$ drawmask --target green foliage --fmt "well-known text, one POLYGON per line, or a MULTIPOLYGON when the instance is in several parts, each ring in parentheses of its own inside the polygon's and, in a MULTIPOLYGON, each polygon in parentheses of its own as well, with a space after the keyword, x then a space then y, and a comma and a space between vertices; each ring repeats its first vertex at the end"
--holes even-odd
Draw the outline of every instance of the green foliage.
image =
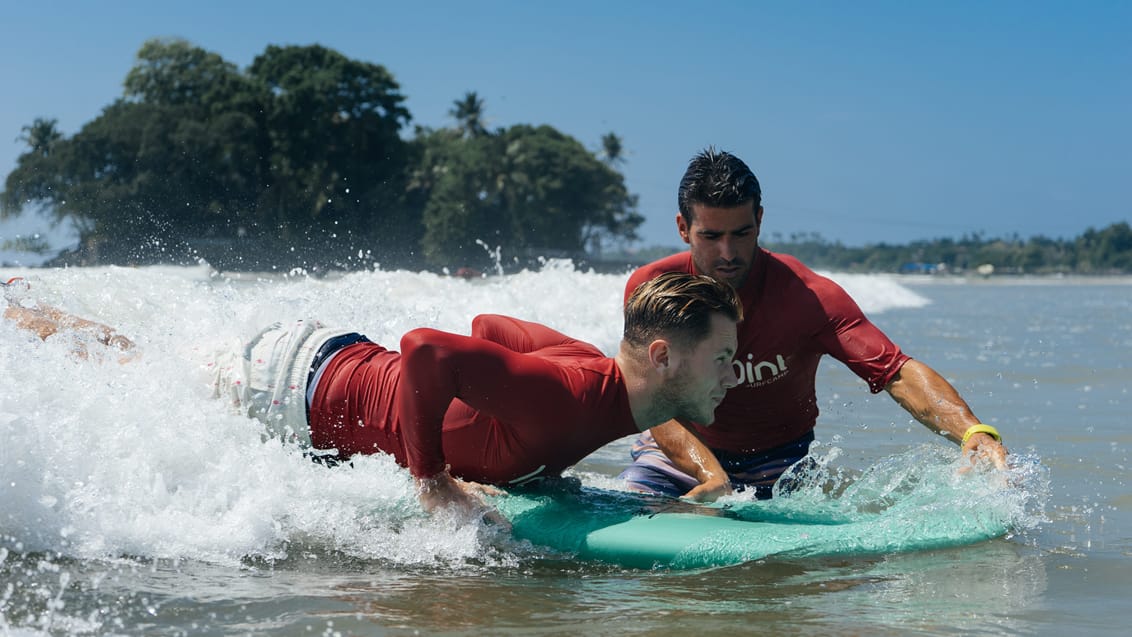
MULTIPOLYGON (((186 238, 224 233, 226 229, 248 222, 256 201, 254 113, 257 109, 255 87, 231 65, 182 41, 154 41, 143 45, 136 64, 127 77, 125 94, 69 139, 51 135, 50 153, 37 151, 38 133, 27 136, 31 151, 21 156, 16 169, 8 176, 3 201, 5 214, 20 210, 25 203, 46 203, 57 221, 68 218, 77 222, 82 240, 89 246, 98 246, 111 257, 129 254, 133 260, 157 260, 186 238)), ((43 119, 32 126, 43 129, 43 119)))
POLYGON ((917 241, 904 246, 880 244, 851 249, 836 242, 827 242, 818 235, 795 235, 786 240, 777 235, 764 245, 769 249, 794 255, 814 267, 847 271, 878 272, 901 272, 936 271, 962 272, 971 271, 984 264, 994 265, 994 272, 1026 274, 1108 274, 1132 272, 1132 230, 1127 222, 1120 222, 1098 231, 1089 227, 1079 238, 1062 241, 1039 236, 1026 240, 1015 237, 1008 239, 986 239, 979 235, 966 236, 959 240, 945 238, 931 241, 917 241))
POLYGON ((398 134, 410 117, 391 75, 380 66, 353 61, 321 47, 268 47, 245 74, 218 56, 179 40, 150 40, 143 45, 125 83, 125 93, 69 140, 52 134, 54 122, 39 120, 25 131, 29 148, 7 179, 2 201, 4 214, 16 213, 28 204, 45 204, 56 218, 76 220, 84 247, 97 249, 100 260, 142 262, 178 260, 190 256, 189 244, 223 241, 240 254, 252 249, 283 255, 300 243, 305 254, 348 242, 377 248, 378 238, 390 241, 420 234, 415 222, 406 221, 404 179, 407 145, 398 134))
POLYGON ((449 110, 449 115, 457 121, 457 128, 464 137, 476 137, 486 134, 487 130, 484 124, 484 103, 478 96, 476 92, 467 92, 462 100, 455 101, 452 109, 449 110))
POLYGON ((12 239, 7 239, 0 243, 0 250, 26 252, 43 255, 47 253, 50 248, 45 238, 39 235, 25 237, 23 236, 18 236, 12 239))
POLYGON ((0 215, 14 214, 29 206, 44 207, 57 221, 74 221, 87 256, 100 262, 183 261, 200 252, 220 267, 296 266, 316 257, 323 264, 345 265, 359 251, 411 266, 424 255, 436 266, 482 264, 487 253, 475 240, 517 255, 540 251, 576 254, 612 242, 631 241, 643 220, 614 165, 620 161, 620 139, 611 133, 604 141, 609 164, 602 163, 577 141, 549 127, 518 126, 489 133, 484 124, 484 102, 472 91, 453 104, 456 130, 418 130, 416 139, 404 140, 400 134, 411 118, 394 77, 383 66, 354 60, 321 46, 269 46, 244 72, 215 54, 181 40, 153 40, 144 43, 124 83, 125 93, 70 139, 58 133, 55 120, 39 119, 22 129, 27 147, 0 196, 0 215))
POLYGON ((602 158, 609 166, 618 166, 625 163, 623 143, 620 137, 611 131, 602 137, 602 158))
POLYGON ((432 265, 488 265, 489 251, 497 246, 518 257, 578 255, 586 250, 599 251, 604 241, 635 241, 637 228, 644 220, 636 211, 636 198, 628 193, 621 175, 586 150, 580 143, 549 126, 518 125, 491 133, 469 135, 463 123, 455 130, 419 131, 417 142, 424 158, 413 182, 425 193, 423 250, 432 265))
POLYGON ((324 47, 270 47, 251 64, 250 73, 273 96, 265 109, 270 152, 266 169, 265 222, 279 229, 284 238, 302 237, 301 230, 312 225, 334 232, 374 239, 384 223, 387 231, 403 234, 404 218, 388 219, 387 214, 401 212, 407 149, 398 132, 411 119, 393 77, 381 66, 354 61, 324 47))

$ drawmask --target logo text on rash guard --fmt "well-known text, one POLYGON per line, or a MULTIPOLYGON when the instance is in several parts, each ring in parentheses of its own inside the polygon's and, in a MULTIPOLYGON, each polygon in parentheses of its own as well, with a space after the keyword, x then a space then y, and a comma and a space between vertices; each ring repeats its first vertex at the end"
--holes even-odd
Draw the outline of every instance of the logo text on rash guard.
POLYGON ((746 361, 734 360, 732 364, 735 369, 738 380, 738 384, 753 387, 769 384, 779 379, 788 373, 785 359, 781 354, 777 355, 773 361, 754 361, 754 354, 747 354, 746 361))

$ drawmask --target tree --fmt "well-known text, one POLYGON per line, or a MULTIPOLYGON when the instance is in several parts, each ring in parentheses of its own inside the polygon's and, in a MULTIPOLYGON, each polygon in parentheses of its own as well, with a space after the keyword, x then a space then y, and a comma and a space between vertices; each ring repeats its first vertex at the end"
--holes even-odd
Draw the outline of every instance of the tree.
POLYGON ((270 146, 265 168, 267 185, 260 200, 262 223, 269 228, 279 228, 285 236, 299 238, 311 225, 329 234, 392 238, 414 233, 404 214, 405 169, 408 157, 406 145, 398 133, 411 119, 396 81, 383 66, 351 60, 322 46, 290 47, 271 46, 250 65, 250 76, 263 84, 272 97, 266 107, 266 125, 270 146))
POLYGON ((31 153, 45 157, 49 155, 57 143, 63 139, 63 135, 57 130, 57 119, 36 118, 31 125, 23 126, 18 140, 26 143, 31 153))
POLYGON ((6 215, 33 201, 45 205, 56 218, 74 218, 84 245, 98 245, 102 257, 118 261, 171 260, 170 249, 188 258, 187 244, 202 239, 257 239, 268 255, 288 252, 262 242, 287 241, 308 251, 372 247, 376 236, 393 243, 402 238, 420 239, 419 219, 409 217, 405 202, 404 175, 408 160, 399 131, 410 118, 396 84, 384 67, 352 60, 322 47, 269 47, 245 74, 218 56, 181 40, 152 40, 143 44, 125 82, 125 93, 70 139, 59 136, 50 120, 38 120, 24 130, 29 149, 6 182, 2 208, 6 215))
POLYGON ((304 255, 328 264, 343 263, 342 256, 370 249, 386 258, 413 256, 421 249, 435 265, 483 263, 487 253, 477 240, 520 256, 580 255, 584 250, 599 251, 605 242, 633 241, 642 219, 616 165, 621 162, 621 139, 611 132, 602 139, 604 162, 575 139, 548 126, 521 125, 489 132, 484 125, 483 101, 472 91, 452 105, 458 128, 435 131, 419 128, 415 139, 404 141, 401 132, 411 119, 396 81, 383 66, 350 59, 322 46, 268 46, 244 72, 216 54, 175 38, 144 42, 119 97, 70 138, 59 133, 54 120, 39 118, 22 130, 26 146, 0 197, 0 214, 12 214, 29 205, 43 206, 56 220, 71 219, 78 228, 82 245, 102 262, 187 262, 209 245, 239 256, 258 251, 261 256, 222 266, 257 267, 305 265, 304 255))
POLYGON ((419 139, 430 172, 418 173, 418 183, 427 183, 429 191, 423 213, 425 232, 422 242, 426 257, 436 265, 484 265, 488 254, 476 239, 492 247, 499 246, 516 256, 578 256, 588 247, 600 246, 603 239, 631 241, 643 219, 635 210, 636 198, 628 193, 621 175, 585 149, 580 142, 548 126, 519 125, 473 138, 441 131, 424 131, 419 139))
MULTIPOLYGON (((1092 259, 1095 266, 1101 269, 1127 270, 1132 268, 1132 229, 1127 222, 1119 222, 1093 234, 1090 238, 1092 259)), ((1090 227, 1088 234, 1093 232, 1090 227)))
POLYGON ((484 103, 473 90, 465 94, 464 99, 453 101, 453 108, 447 113, 457 121, 457 129, 464 137, 478 137, 486 134, 483 117, 484 103))
POLYGON ((57 129, 57 119, 36 118, 32 124, 22 127, 18 140, 26 143, 29 149, 18 158, 16 168, 6 178, 4 191, 0 197, 0 220, 19 213, 27 203, 39 203, 50 199, 55 185, 54 180, 47 176, 50 164, 54 161, 47 158, 53 154, 64 139, 57 129))
POLYGON ((141 47, 136 65, 127 76, 125 94, 68 140, 54 135, 38 119, 26 136, 30 149, 6 181, 5 210, 33 201, 45 204, 57 220, 70 217, 79 229, 81 242, 88 247, 98 245, 103 257, 115 261, 144 261, 177 259, 168 253, 173 248, 188 256, 180 246, 186 238, 214 234, 242 224, 255 200, 255 101, 254 89, 233 66, 181 40, 150 40, 141 47), (48 155, 40 151, 41 139, 53 139, 48 155))
POLYGON ((624 164, 625 160, 623 156, 623 146, 621 138, 611 131, 602 137, 602 159, 608 166, 617 167, 624 164))
POLYGON ((491 265, 484 248, 476 243, 477 239, 495 245, 506 243, 505 226, 501 221, 504 215, 495 189, 499 155, 497 150, 498 140, 492 136, 465 140, 458 131, 422 131, 418 138, 421 159, 416 179, 423 200, 422 219, 423 233, 421 245, 425 257, 431 264, 482 267, 491 265))
POLYGON ((216 54, 194 46, 184 39, 152 39, 145 42, 139 50, 135 63, 124 81, 125 94, 131 101, 166 106, 184 106, 193 109, 198 117, 213 112, 226 112, 243 97, 253 102, 264 96, 255 94, 254 89, 236 67, 216 54))

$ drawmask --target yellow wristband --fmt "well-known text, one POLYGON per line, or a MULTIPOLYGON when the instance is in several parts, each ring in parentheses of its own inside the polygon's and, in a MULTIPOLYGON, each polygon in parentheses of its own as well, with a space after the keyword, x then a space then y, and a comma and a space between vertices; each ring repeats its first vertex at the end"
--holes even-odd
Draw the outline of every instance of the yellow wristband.
POLYGON ((1001 442, 1001 436, 997 430, 993 427, 985 424, 980 423, 970 427, 966 431, 963 436, 961 444, 966 444, 971 436, 978 433, 986 433, 996 440, 1001 442))

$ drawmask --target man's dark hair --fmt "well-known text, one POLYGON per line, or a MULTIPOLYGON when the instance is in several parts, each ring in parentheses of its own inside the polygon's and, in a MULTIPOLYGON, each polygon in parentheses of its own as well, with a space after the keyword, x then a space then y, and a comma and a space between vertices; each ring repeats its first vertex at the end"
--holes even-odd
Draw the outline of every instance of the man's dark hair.
POLYGON ((699 204, 713 207, 732 208, 752 200, 756 213, 761 204, 761 187, 756 177, 747 165, 737 157, 727 152, 708 147, 692 159, 680 183, 678 195, 678 204, 680 213, 689 224, 693 221, 692 205, 699 204))

